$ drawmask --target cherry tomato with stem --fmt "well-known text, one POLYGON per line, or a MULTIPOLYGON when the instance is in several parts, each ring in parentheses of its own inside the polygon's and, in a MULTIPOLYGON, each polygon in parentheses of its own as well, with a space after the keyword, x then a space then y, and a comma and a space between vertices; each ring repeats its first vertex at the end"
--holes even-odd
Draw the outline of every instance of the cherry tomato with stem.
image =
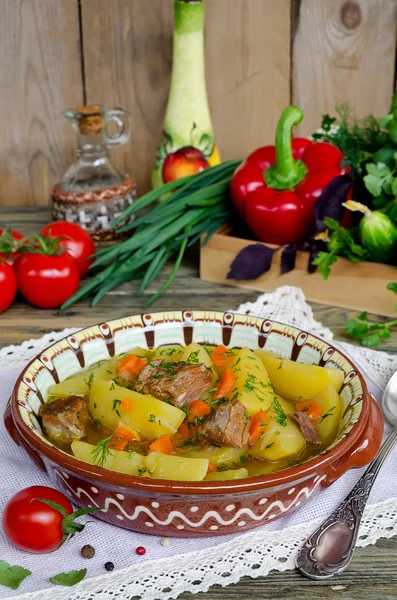
POLYGON ((39 233, 52 239, 59 238, 58 246, 66 249, 66 250, 76 262, 81 278, 88 272, 89 267, 93 260, 88 258, 96 252, 95 245, 89 233, 77 224, 65 221, 56 221, 47 225, 41 229, 39 233))
POLYGON ((17 292, 17 278, 13 268, 4 260, 0 259, 0 312, 2 312, 10 306, 14 300, 17 292))
POLYGON ((19 254, 18 248, 20 241, 24 239, 24 236, 19 232, 6 227, 4 228, 0 228, 0 260, 2 259, 6 260, 12 266, 19 254))
POLYGON ((34 238, 34 245, 30 244, 16 262, 15 267, 17 278, 18 288, 26 300, 33 305, 40 308, 58 308, 71 296, 75 293, 79 286, 80 276, 76 263, 66 251, 58 246, 58 237, 53 240, 37 234, 34 238))
POLYGON ((4 509, 2 517, 2 526, 7 539, 20 549, 34 553, 46 553, 57 549, 66 541, 68 537, 84 529, 84 525, 74 520, 80 516, 99 510, 99 508, 90 508, 80 509, 74 512, 71 504, 67 498, 59 491, 46 486, 31 486, 20 491, 9 500, 4 509))

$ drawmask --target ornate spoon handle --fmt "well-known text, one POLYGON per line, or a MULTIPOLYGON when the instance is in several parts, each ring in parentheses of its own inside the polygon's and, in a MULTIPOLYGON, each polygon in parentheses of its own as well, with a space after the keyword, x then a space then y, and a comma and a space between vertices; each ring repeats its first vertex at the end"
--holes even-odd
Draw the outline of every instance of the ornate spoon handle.
POLYGON ((344 570, 351 560, 355 546, 363 513, 374 482, 383 463, 397 441, 397 426, 386 440, 377 456, 370 464, 367 469, 352 490, 339 506, 304 543, 298 552, 296 565, 302 574, 309 578, 317 580, 327 579, 344 570))

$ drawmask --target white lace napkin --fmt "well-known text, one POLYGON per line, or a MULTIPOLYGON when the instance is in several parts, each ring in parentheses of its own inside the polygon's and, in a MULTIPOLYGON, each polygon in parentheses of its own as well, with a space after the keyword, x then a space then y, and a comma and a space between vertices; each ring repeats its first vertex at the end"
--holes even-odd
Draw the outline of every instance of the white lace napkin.
MULTIPOLYGON (((296 549, 321 520, 333 510, 358 479, 360 470, 347 473, 331 487, 322 491, 294 514, 245 534, 222 537, 187 539, 171 538, 168 546, 160 537, 132 533, 95 520, 89 523, 83 533, 76 536, 55 553, 40 555, 25 553, 12 546, 0 530, 0 558, 13 565, 20 565, 31 570, 33 574, 23 582, 17 592, 0 585, 0 598, 55 600, 109 600, 139 597, 143 600, 151 600, 175 598, 184 591, 198 592, 207 590, 212 584, 227 585, 247 575, 253 577, 262 576, 275 569, 281 571, 293 568, 296 549), (73 588, 55 586, 49 582, 49 577, 61 572, 84 567, 88 569, 87 578, 73 588), (96 548, 96 557, 90 560, 81 559, 80 550, 87 542, 96 548), (111 574, 105 571, 104 564, 108 561, 114 562, 115 568, 111 574), (143 545, 147 551, 143 557, 136 555, 135 548, 143 545)), ((397 467, 397 450, 383 466, 363 519, 358 545, 363 546, 375 543, 378 538, 397 535, 397 488, 395 482, 397 467)), ((269 317, 301 327, 327 339, 332 339, 332 333, 316 321, 300 289, 283 286, 273 293, 260 296, 255 302, 242 305, 235 311, 269 317)), ((46 475, 33 465, 22 450, 11 441, 0 420, 0 514, 8 499, 20 489, 35 484, 49 484, 46 475)), ((65 335, 67 331, 24 342, 21 346, 11 346, 0 350, 0 413, 2 413, 20 370, 31 358, 46 346, 65 335)), ((386 354, 345 344, 338 344, 350 355, 366 376, 370 389, 378 399, 388 379, 397 368, 397 358, 386 354)))

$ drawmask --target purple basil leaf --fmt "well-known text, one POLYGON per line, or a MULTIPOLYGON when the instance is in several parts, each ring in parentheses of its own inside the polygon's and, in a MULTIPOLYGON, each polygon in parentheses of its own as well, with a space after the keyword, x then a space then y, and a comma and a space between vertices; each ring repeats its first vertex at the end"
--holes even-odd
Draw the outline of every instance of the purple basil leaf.
POLYGON ((298 247, 297 244, 290 244, 284 248, 282 254, 281 258, 281 262, 280 273, 285 274, 293 270, 295 267, 297 252, 298 247))
POLYGON ((335 177, 323 191, 317 200, 314 209, 316 220, 316 234, 326 230, 326 227, 323 222, 325 217, 331 217, 339 222, 344 215, 345 209, 342 205, 347 199, 347 197, 352 185, 353 178, 351 173, 346 173, 346 174, 335 177))
POLYGON ((312 264, 312 262, 318 255, 322 251, 326 251, 327 247, 326 243, 320 240, 316 240, 312 237, 310 240, 306 241, 302 247, 302 250, 309 252, 309 257, 308 261, 307 270, 309 274, 313 273, 317 270, 317 266, 312 264))
POLYGON ((277 248, 273 249, 261 244, 252 244, 244 248, 237 254, 232 263, 226 279, 233 279, 237 281, 258 279, 257 278, 261 275, 269 270, 271 266, 274 252, 279 249, 277 248))

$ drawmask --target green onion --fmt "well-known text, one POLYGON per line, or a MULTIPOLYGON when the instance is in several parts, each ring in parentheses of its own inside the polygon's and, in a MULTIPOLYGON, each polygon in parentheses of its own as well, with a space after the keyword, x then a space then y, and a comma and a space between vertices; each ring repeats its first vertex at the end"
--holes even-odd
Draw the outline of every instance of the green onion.
POLYGON ((171 284, 179 268, 186 249, 205 236, 203 243, 207 243, 211 236, 228 220, 230 213, 229 184, 235 170, 242 161, 237 159, 228 161, 199 173, 170 182, 144 195, 127 208, 117 219, 115 223, 118 233, 131 232, 128 238, 98 252, 94 256, 94 262, 90 267, 96 269, 94 276, 63 304, 61 309, 65 309, 80 300, 92 295, 94 306, 112 289, 130 280, 141 280, 138 295, 140 297, 156 278, 172 255, 176 253, 177 257, 169 278, 146 303, 145 307, 150 306, 171 284), (140 211, 150 207, 150 211, 126 224, 125 221, 140 211))

